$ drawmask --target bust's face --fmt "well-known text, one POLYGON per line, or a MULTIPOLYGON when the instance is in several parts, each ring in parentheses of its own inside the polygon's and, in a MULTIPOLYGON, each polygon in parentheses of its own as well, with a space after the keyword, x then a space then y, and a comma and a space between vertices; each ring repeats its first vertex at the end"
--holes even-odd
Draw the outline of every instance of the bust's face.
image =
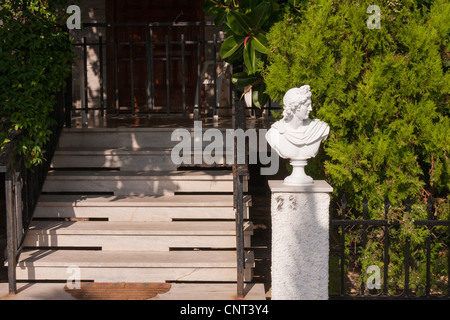
POLYGON ((305 120, 309 118, 309 115, 312 110, 312 104, 310 99, 306 104, 301 104, 303 105, 299 106, 294 115, 297 119, 301 120, 305 120))

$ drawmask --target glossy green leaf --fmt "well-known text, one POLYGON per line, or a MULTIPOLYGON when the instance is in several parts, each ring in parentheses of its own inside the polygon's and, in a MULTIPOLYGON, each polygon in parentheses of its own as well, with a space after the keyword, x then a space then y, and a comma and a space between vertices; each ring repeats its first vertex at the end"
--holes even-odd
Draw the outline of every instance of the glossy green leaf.
POLYGON ((256 50, 263 54, 269 54, 270 51, 269 44, 268 40, 264 34, 261 33, 253 37, 252 42, 252 44, 256 50))
POLYGON ((227 15, 227 17, 228 25, 231 29, 236 35, 245 36, 251 34, 252 32, 251 22, 248 16, 236 11, 230 11, 227 15))
POLYGON ((253 40, 249 41, 243 53, 244 61, 248 74, 254 74, 257 70, 258 64, 262 55, 259 52, 255 50, 255 48, 253 44, 253 40))
POLYGON ((267 94, 265 94, 266 86, 264 82, 261 82, 253 87, 252 90, 252 98, 253 102, 256 107, 261 109, 262 108, 267 104, 269 98, 267 94))
POLYGON ((259 30, 269 18, 271 13, 271 4, 268 2, 264 1, 254 8, 250 16, 251 23, 255 30, 259 30))
POLYGON ((223 43, 221 47, 220 52, 222 59, 226 60, 226 62, 229 58, 231 60, 232 56, 241 49, 243 48, 243 46, 245 38, 243 37, 233 36, 229 36, 223 43))
POLYGON ((249 75, 245 72, 241 72, 232 75, 232 83, 237 86, 240 87, 244 87, 249 86, 256 82, 259 78, 259 77, 253 75, 249 75))

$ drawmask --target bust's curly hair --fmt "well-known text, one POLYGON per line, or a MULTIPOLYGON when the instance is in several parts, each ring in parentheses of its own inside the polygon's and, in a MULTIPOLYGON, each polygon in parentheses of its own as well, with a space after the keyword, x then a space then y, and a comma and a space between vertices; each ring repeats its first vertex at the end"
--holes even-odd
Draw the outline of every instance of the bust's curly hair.
POLYGON ((299 88, 294 88, 289 90, 284 97, 283 102, 284 106, 283 111, 283 116, 286 121, 291 121, 297 109, 301 106, 307 104, 311 100, 312 94, 310 90, 310 85, 306 85, 299 88))

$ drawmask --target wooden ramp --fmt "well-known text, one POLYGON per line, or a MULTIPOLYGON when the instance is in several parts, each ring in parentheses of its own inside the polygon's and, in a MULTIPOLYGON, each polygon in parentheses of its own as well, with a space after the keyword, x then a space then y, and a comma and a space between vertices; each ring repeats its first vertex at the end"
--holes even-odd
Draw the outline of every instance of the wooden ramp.
MULTIPOLYGON (((120 283, 139 284, 170 283, 172 288, 163 295, 169 299, 181 299, 232 296, 236 290, 237 270, 235 213, 233 207, 233 179, 230 167, 179 169, 168 163, 168 151, 173 145, 170 136, 172 129, 135 129, 93 130, 66 129, 63 133, 52 165, 53 169, 47 178, 17 266, 17 279, 23 281, 43 282, 54 281, 64 282, 72 276, 84 282, 102 283, 104 288, 120 283)), ((247 195, 244 200, 244 230, 246 251, 244 276, 253 298, 265 299, 262 286, 252 286, 253 270, 255 266, 254 253, 250 250, 253 225, 249 218, 248 210, 251 205, 251 198, 247 195)), ((83 288, 102 288, 100 284, 83 288)), ((161 298, 163 294, 158 294, 155 299, 161 298)), ((90 296, 98 297, 98 292, 90 296)))

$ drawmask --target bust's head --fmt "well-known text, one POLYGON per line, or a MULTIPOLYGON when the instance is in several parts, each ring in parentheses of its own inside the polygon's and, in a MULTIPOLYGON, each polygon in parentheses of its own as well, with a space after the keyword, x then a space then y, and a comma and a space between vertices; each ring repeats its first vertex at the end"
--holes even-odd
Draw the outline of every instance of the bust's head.
POLYGON ((284 106, 283 116, 286 122, 290 122, 295 116, 302 120, 308 119, 309 115, 312 110, 312 102, 311 98, 312 96, 309 85, 306 85, 299 88, 294 88, 289 90, 286 94, 283 100, 284 106))

